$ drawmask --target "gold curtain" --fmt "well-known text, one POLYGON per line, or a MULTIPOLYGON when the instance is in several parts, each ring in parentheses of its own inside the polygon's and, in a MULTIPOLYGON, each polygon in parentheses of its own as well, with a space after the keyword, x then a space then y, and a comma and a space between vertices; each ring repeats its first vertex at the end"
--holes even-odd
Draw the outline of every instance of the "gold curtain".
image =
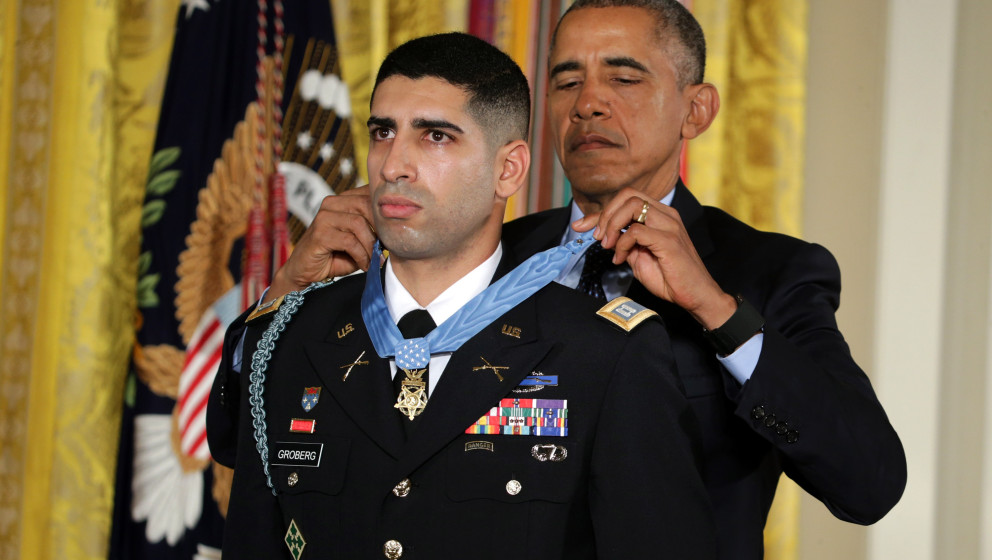
POLYGON ((425 35, 450 31, 464 31, 467 18, 468 0, 332 0, 331 5, 343 77, 349 88, 352 110, 352 128, 358 167, 363 178, 367 181, 366 161, 368 150, 367 122, 372 88, 378 67, 389 51, 410 39, 425 35))
POLYGON ((42 559, 106 558, 109 535, 123 386, 133 340, 140 210, 179 0, 5 0, 0 11, 0 177, 3 187, 0 214, 0 424, 0 557, 42 559))
POLYGON ((694 192, 704 203, 718 206, 756 227, 797 236, 801 235, 805 125, 808 0, 693 0, 692 7, 706 34, 708 50, 706 80, 715 84, 721 93, 722 107, 714 125, 704 135, 689 144, 689 181, 694 192))
MULTIPOLYGON (((692 9, 706 33, 708 50, 706 80, 716 85, 721 94, 722 107, 714 124, 705 134, 690 143, 688 185, 703 203, 720 207, 756 228, 801 236, 805 128, 808 0, 692 0, 692 9)), ((773 560, 792 560, 797 558, 800 490, 790 479, 782 477, 765 531, 766 558, 773 560)))
MULTIPOLYGON (((134 298, 140 209, 179 0, 5 0, 0 7, 0 293, 0 519, 0 558, 105 558, 108 538, 123 382, 134 333, 134 298)), ((709 45, 708 78, 722 91, 723 107, 714 127, 690 146, 689 184, 704 203, 720 206, 759 228, 801 234, 807 0, 694 0, 693 9, 705 29, 709 45)), ((358 163, 367 153, 365 126, 373 74, 388 50, 413 36, 465 28, 467 2, 456 0, 335 0, 332 5, 345 79, 351 89, 358 163)), ((795 559, 799 492, 791 482, 780 489, 766 533, 767 558, 795 559)))

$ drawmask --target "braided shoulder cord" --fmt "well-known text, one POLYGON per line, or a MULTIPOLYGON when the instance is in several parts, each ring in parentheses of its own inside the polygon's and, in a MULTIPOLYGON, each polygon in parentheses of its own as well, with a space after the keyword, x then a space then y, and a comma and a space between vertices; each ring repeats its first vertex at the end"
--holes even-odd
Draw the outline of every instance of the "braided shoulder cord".
POLYGON ((276 492, 270 476, 268 443, 266 432, 266 415, 264 407, 264 386, 267 368, 277 341, 287 324, 303 302, 304 295, 313 290, 333 284, 334 280, 313 283, 301 291, 293 292, 287 294, 270 324, 261 337, 252 356, 249 392, 256 447, 261 459, 268 486, 276 496, 276 492))

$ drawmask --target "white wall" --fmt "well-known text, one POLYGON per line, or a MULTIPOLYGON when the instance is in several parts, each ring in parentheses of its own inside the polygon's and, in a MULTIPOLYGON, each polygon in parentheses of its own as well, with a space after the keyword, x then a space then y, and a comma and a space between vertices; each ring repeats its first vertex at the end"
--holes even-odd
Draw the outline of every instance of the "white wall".
POLYGON ((810 8, 810 45, 805 238, 825 244, 838 257, 845 278, 839 321, 858 361, 865 366, 905 446, 909 463, 909 482, 903 499, 885 519, 867 530, 836 521, 812 498, 803 503, 800 558, 930 559, 992 558, 992 416, 986 413, 992 400, 992 369, 988 342, 992 339, 992 183, 992 3, 987 0, 912 1, 812 0, 810 8))

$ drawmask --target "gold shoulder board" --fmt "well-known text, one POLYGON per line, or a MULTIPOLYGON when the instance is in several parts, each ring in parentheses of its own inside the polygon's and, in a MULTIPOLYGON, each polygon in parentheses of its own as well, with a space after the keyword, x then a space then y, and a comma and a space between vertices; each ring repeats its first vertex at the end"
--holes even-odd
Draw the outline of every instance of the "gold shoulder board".
POLYGON ((270 302, 266 303, 265 302, 258 304, 254 310, 246 319, 246 324, 259 318, 275 312, 277 311, 283 301, 285 296, 283 295, 270 302))
POLYGON ((646 320, 654 316, 659 316, 656 312, 641 305, 626 297, 618 297, 608 303, 597 311, 597 315, 603 317, 628 332, 629 332, 646 320))

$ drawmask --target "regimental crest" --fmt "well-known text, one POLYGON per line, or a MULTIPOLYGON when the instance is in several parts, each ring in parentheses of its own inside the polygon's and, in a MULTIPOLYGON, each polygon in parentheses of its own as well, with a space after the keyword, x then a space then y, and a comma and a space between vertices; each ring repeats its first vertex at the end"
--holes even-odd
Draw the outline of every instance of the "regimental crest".
POLYGON ((305 387, 301 403, 304 411, 309 412, 318 404, 320 395, 321 387, 305 387))
POLYGON ((289 527, 284 538, 284 541, 287 545, 291 555, 295 560, 299 560, 306 545, 306 541, 304 539, 295 522, 295 519, 292 519, 289 527))

